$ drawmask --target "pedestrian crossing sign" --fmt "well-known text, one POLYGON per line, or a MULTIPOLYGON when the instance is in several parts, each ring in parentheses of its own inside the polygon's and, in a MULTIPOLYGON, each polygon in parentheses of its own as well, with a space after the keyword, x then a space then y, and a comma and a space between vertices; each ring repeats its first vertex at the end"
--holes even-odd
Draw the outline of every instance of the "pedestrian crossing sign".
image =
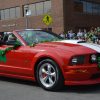
POLYGON ((51 16, 49 15, 45 15, 42 21, 43 21, 44 24, 49 25, 53 22, 53 20, 51 16))

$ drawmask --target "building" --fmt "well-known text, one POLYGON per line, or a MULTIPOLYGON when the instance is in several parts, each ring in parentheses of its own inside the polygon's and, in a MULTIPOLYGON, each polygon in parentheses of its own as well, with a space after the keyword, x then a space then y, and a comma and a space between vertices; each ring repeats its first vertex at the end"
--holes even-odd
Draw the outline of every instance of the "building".
POLYGON ((0 0, 0 32, 16 30, 16 29, 31 28, 40 28, 47 29, 47 28, 59 34, 60 33, 64 31, 67 31, 71 29, 76 30, 80 28, 87 28, 100 26, 100 21, 99 23, 100 17, 100 0, 0 0), (52 24, 49 25, 45 25, 42 20, 46 14, 50 15, 53 19, 53 20, 52 24))

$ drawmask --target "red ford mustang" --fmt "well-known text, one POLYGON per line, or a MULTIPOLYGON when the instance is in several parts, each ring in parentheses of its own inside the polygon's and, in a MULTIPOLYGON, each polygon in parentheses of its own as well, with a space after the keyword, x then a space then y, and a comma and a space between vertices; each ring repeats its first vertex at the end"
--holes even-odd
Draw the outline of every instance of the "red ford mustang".
POLYGON ((11 33, 6 33, 2 35, 2 39, 0 41, 0 76, 4 76, 9 77, 18 78, 26 80, 30 80, 37 81, 40 85, 43 88, 47 90, 54 90, 61 89, 64 84, 67 85, 84 85, 95 84, 100 83, 100 46, 95 44, 87 43, 85 41, 73 40, 64 40, 60 37, 57 35, 53 33, 41 30, 36 30, 29 29, 25 30, 15 31, 11 33))

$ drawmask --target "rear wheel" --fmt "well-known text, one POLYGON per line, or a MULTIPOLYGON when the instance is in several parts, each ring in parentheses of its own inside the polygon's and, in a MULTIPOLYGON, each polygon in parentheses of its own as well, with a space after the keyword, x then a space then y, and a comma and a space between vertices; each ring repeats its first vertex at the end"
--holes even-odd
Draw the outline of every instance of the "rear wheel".
POLYGON ((42 87, 47 90, 55 91, 62 88, 64 80, 62 75, 61 71, 58 66, 53 60, 49 59, 46 59, 42 61, 38 64, 37 69, 37 80, 41 87, 42 87))

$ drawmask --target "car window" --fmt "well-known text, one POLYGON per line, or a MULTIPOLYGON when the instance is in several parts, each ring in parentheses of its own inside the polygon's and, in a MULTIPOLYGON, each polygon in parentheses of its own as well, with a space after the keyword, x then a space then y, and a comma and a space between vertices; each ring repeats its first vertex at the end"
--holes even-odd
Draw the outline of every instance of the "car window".
POLYGON ((55 34, 43 31, 39 31, 35 30, 36 31, 30 30, 24 30, 26 31, 22 31, 18 32, 28 45, 30 45, 34 43, 46 42, 51 41, 56 41, 57 40, 62 39, 62 38, 55 34))
POLYGON ((31 43, 36 42, 36 33, 32 31, 23 31, 19 32, 19 33, 23 39, 24 39, 27 44, 33 44, 31 43))

